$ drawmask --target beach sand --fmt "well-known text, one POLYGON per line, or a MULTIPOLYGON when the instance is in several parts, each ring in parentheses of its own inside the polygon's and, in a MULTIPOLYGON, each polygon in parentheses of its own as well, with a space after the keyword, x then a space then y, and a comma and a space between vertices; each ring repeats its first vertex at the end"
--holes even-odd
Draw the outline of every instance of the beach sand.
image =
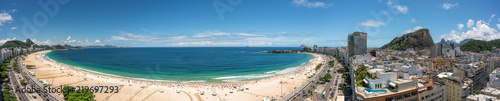
POLYGON ((232 101, 253 101, 262 100, 263 98, 272 99, 279 99, 283 96, 293 91, 295 87, 298 87, 308 81, 307 75, 313 72, 316 72, 315 67, 324 60, 318 54, 312 53, 306 53, 313 55, 314 59, 304 66, 294 71, 284 74, 256 80, 236 82, 210 83, 181 83, 148 81, 109 76, 92 73, 66 66, 43 58, 42 54, 51 51, 41 51, 28 55, 24 63, 27 65, 35 65, 36 68, 28 69, 33 72, 38 80, 43 79, 50 83, 52 87, 59 87, 60 85, 81 86, 119 86, 119 93, 94 93, 96 101, 104 101, 108 100, 117 101, 133 100, 148 101, 217 101, 223 100, 232 101), (248 88, 248 90, 241 91, 233 86, 240 88, 248 88), (213 97, 212 93, 218 94, 213 97), (233 90, 233 94, 229 92, 233 90), (204 91, 204 95, 200 94, 204 91))

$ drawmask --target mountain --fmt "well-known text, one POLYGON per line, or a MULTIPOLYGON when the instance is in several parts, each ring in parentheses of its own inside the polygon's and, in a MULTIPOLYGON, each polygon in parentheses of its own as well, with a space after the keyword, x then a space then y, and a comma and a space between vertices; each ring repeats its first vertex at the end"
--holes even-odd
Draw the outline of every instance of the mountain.
POLYGON ((73 46, 65 44, 65 45, 62 46, 66 48, 66 49, 70 49, 74 47, 73 46))
POLYGON ((26 42, 28 44, 36 44, 33 42, 29 39, 27 39, 26 42))
POLYGON ((54 49, 57 50, 66 50, 67 48, 63 46, 59 45, 54 46, 54 49))
POLYGON ((460 44, 460 49, 463 51, 482 52, 480 51, 491 51, 492 49, 492 47, 500 47, 500 39, 497 39, 489 41, 475 40, 470 40, 467 42, 461 45, 460 44))
POLYGON ((475 40, 473 39, 465 39, 461 41, 459 42, 461 43, 456 43, 456 42, 449 40, 445 40, 443 39, 439 42, 435 44, 443 44, 447 47, 449 47, 451 43, 454 43, 455 47, 459 46, 471 40, 475 40))
POLYGON ((15 47, 21 47, 25 48, 32 47, 30 46, 34 44, 29 44, 22 41, 16 40, 11 40, 13 41, 9 41, 5 42, 1 47, 0 45, 0 48, 15 47))
POLYGON ((421 49, 429 47, 434 44, 433 40, 430 34, 428 29, 420 29, 416 31, 411 33, 408 33, 400 37, 398 37, 394 38, 391 42, 381 47, 381 48, 385 49, 400 50, 405 50, 408 48, 416 48, 421 49))

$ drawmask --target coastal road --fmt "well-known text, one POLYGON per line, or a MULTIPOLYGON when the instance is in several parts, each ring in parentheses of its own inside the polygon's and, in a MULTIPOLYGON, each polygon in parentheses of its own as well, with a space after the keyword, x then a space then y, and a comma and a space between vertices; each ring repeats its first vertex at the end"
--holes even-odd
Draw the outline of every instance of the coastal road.
POLYGON ((14 96, 18 98, 21 101, 29 101, 29 100, 25 93, 19 92, 16 91, 17 88, 22 88, 21 84, 20 84, 18 79, 17 78, 16 73, 12 70, 14 70, 14 67, 12 67, 13 65, 14 59, 12 59, 8 66, 8 67, 12 68, 11 69, 9 73, 9 76, 12 88, 13 88, 14 96))
MULTIPOLYGON (((27 69, 23 64, 23 60, 21 59, 25 57, 21 55, 20 59, 19 57, 18 60, 19 68, 21 71, 21 75, 28 80, 28 83, 34 86, 36 87, 34 88, 43 88, 46 86, 39 82, 38 81, 36 78, 29 74, 27 69)), ((50 101, 63 101, 64 99, 58 95, 54 93, 47 93, 39 92, 41 93, 37 93, 43 100, 50 101)))
POLYGON ((310 89, 312 91, 315 90, 311 87, 316 85, 316 82, 318 82, 320 77, 324 76, 325 75, 327 70, 328 70, 328 61, 330 60, 326 55, 320 54, 320 58, 321 57, 325 60, 321 63, 324 64, 320 68, 316 75, 307 81, 299 87, 290 93, 284 96, 280 101, 301 101, 303 98, 305 93, 306 95, 310 89))
MULTIPOLYGON (((330 73, 332 76, 332 78, 328 80, 330 80, 330 82, 328 82, 326 86, 323 90, 324 91, 320 92, 322 94, 318 94, 316 101, 326 101, 329 97, 331 93, 330 90, 334 84, 338 82, 335 81, 339 80, 337 78, 337 72, 334 71, 336 71, 338 66, 340 65, 338 64, 336 59, 332 59, 336 62, 334 62, 333 70, 330 71, 330 73), (325 95, 323 95, 323 92, 325 92, 325 95)), ((335 90, 332 90, 332 92, 336 92, 337 88, 337 87, 338 83, 336 86, 332 88, 336 88, 335 90)))

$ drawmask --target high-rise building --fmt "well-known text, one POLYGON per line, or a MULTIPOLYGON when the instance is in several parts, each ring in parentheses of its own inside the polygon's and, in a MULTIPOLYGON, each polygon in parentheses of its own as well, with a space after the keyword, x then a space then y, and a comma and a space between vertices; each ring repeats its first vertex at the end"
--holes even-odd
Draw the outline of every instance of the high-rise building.
POLYGON ((465 101, 465 100, 467 96, 470 91, 471 86, 473 81, 467 78, 461 78, 449 77, 447 81, 445 82, 446 90, 446 97, 447 101, 465 101))
POLYGON ((313 50, 313 52, 318 52, 318 48, 317 45, 314 45, 313 50))
POLYGON ((442 55, 442 45, 440 44, 434 44, 430 49, 430 57, 433 58, 441 57, 442 55))
POLYGON ((367 50, 367 33, 357 31, 353 33, 348 35, 348 47, 349 55, 350 57, 356 55, 361 55, 366 54, 367 50))

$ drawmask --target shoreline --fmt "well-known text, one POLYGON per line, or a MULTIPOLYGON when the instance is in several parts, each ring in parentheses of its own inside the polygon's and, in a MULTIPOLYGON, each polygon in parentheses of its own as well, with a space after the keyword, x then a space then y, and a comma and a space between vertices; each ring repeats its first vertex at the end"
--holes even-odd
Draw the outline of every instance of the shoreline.
POLYGON ((314 56, 311 60, 302 66, 286 73, 258 79, 254 80, 230 82, 165 82, 157 81, 141 80, 130 78, 105 75, 82 70, 47 59, 41 55, 51 51, 41 51, 28 55, 25 62, 26 65, 35 65, 36 69, 28 69, 35 72, 37 80, 45 80, 48 82, 53 83, 52 86, 68 85, 73 86, 81 86, 85 85, 89 86, 104 85, 119 85, 124 92, 113 94, 106 94, 96 93, 96 99, 101 100, 109 98, 115 100, 127 100, 123 98, 131 97, 128 100, 133 99, 138 100, 154 99, 161 100, 165 99, 176 100, 186 100, 193 99, 193 96, 200 100, 209 100, 209 101, 226 99, 233 100, 237 100, 242 97, 255 100, 262 100, 262 98, 270 99, 274 98, 278 99, 282 96, 291 92, 297 87, 308 81, 307 75, 315 71, 314 67, 323 60, 320 56, 320 54, 310 53, 303 53, 314 56), (211 96, 211 92, 218 94, 215 96, 211 96), (202 95, 202 93, 206 92, 209 94, 202 95), (145 93, 150 95, 144 95, 139 93, 145 93), (138 92, 136 93, 125 93, 127 92, 138 92), (245 89, 245 91, 240 91, 240 89, 245 89), (164 96, 165 92, 168 96, 164 96), (179 92, 184 92, 184 94, 179 92))
MULTIPOLYGON (((310 61, 301 64, 297 66, 289 67, 284 69, 278 70, 274 70, 272 71, 280 72, 289 69, 293 68, 294 69, 286 72, 287 73, 277 74, 272 74, 272 76, 262 77, 263 78, 250 79, 238 81, 226 81, 222 80, 221 82, 208 82, 204 80, 199 80, 183 81, 179 81, 163 80, 153 79, 139 78, 129 77, 111 74, 101 72, 87 69, 81 67, 73 66, 59 62, 50 58, 51 57, 46 56, 45 57, 46 53, 52 52, 54 50, 49 50, 49 51, 41 53, 42 57, 43 58, 47 61, 53 62, 53 63, 81 71, 89 73, 91 73, 99 75, 112 77, 116 78, 127 79, 142 81, 146 82, 150 82, 169 83, 218 83, 242 83, 246 82, 257 81, 263 79, 267 79, 272 78, 278 76, 282 76, 292 72, 294 72, 303 68, 312 62, 316 58, 318 58, 313 54, 315 53, 300 53, 303 54, 307 54, 314 57, 311 59, 308 60, 310 61)), ((248 76, 246 75, 232 75, 230 76, 217 77, 213 79, 228 77, 237 77, 248 76)), ((250 75, 257 75, 262 74, 264 73, 260 73, 256 74, 247 74, 250 75)), ((266 71, 269 72, 273 72, 271 71, 266 71)))

